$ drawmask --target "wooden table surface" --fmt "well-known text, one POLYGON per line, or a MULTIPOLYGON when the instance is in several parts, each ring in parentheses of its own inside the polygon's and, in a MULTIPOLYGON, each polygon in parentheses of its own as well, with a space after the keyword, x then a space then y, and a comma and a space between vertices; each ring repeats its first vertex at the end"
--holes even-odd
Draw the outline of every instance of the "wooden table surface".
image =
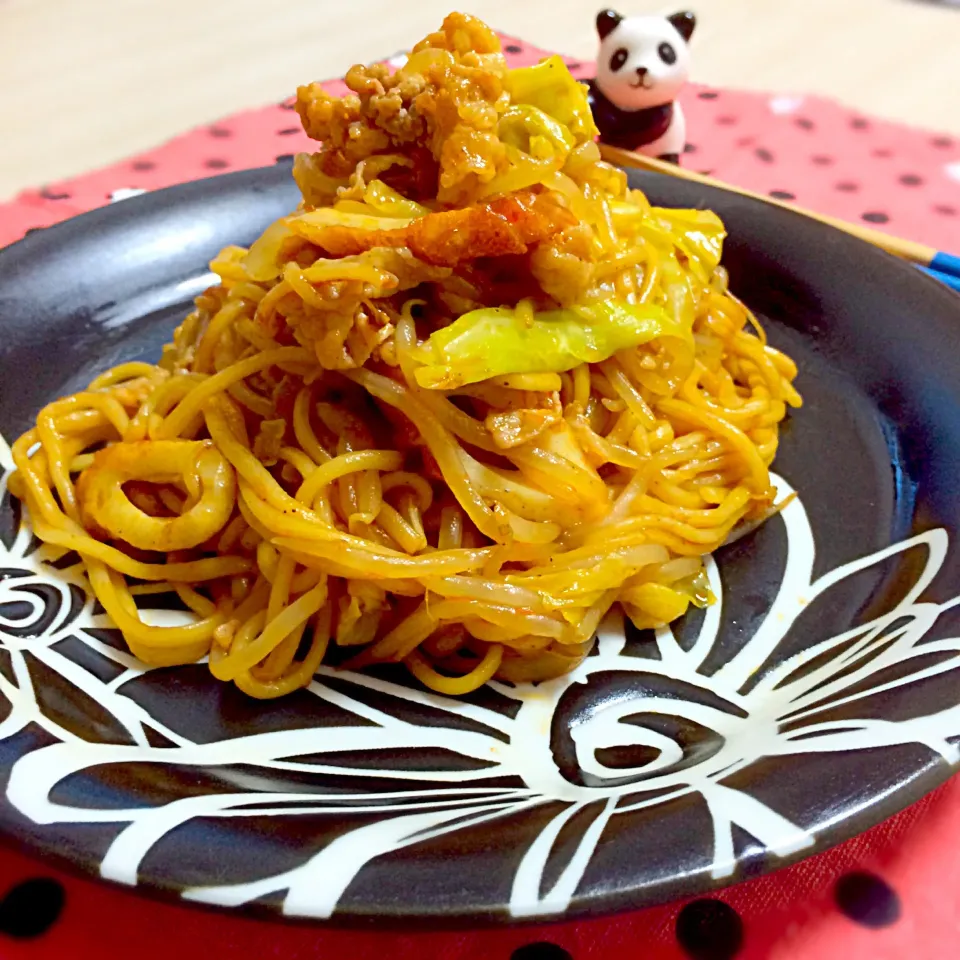
MULTIPOLYGON (((159 144, 177 133, 241 109, 283 99, 301 82, 340 75, 354 62, 375 60, 410 45, 439 23, 457 0, 163 0, 0 0, 0 200, 26 187, 78 174, 159 144)), ((914 0, 690 0, 700 22, 694 37, 694 80, 753 89, 828 94, 872 113, 960 134, 960 8, 914 0)), ((542 46, 587 59, 595 54, 594 16, 599 3, 580 0, 474 0, 462 6, 496 27, 542 46)), ((621 13, 669 12, 676 8, 650 0, 623 0, 621 13)))

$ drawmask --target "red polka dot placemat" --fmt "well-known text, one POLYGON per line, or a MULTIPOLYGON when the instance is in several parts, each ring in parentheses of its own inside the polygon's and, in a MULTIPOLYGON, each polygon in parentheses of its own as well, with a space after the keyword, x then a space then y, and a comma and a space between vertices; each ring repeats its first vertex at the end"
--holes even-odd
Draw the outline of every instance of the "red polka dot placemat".
MULTIPOLYGON (((361 931, 261 922, 143 898, 127 891, 67 875, 18 853, 0 850, 0 960, 209 960, 299 960, 348 957, 356 960, 500 960, 633 960, 810 960, 843 956, 845 960, 936 960, 956 957, 960 906, 960 780, 953 780, 912 808, 850 842, 774 874, 741 883, 716 895, 617 917, 577 923, 457 932, 361 931)), ((692 140, 683 162, 695 170, 832 215, 867 223, 948 251, 960 251, 960 141, 867 117, 820 98, 766 95, 693 87, 683 94, 692 140)), ((76 179, 25 192, 0 209, 0 245, 15 241, 26 232, 131 195, 223 171, 261 166, 310 147, 288 102, 242 113, 186 134, 153 151, 76 179)), ((505 36, 504 47, 513 66, 537 61, 544 52, 505 36)), ((568 61, 575 75, 588 77, 593 66, 568 61)))
MULTIPOLYGON (((950 252, 960 248, 960 139, 864 116, 827 99, 794 95, 771 95, 689 86, 681 97, 688 120, 690 144, 683 165, 723 180, 822 212, 872 226, 950 252)), ((0 246, 15 241, 31 228, 41 227, 133 194, 219 173, 271 164, 279 157, 314 148, 303 132, 290 102, 243 112, 185 134, 152 151, 75 179, 23 192, 11 203, 0 205, 0 246)), ((514 66, 534 62, 545 52, 504 36, 505 53, 514 66)), ((593 64, 567 60, 574 75, 584 79, 593 74, 593 64)), ((327 85, 334 93, 346 89, 340 80, 327 85)))

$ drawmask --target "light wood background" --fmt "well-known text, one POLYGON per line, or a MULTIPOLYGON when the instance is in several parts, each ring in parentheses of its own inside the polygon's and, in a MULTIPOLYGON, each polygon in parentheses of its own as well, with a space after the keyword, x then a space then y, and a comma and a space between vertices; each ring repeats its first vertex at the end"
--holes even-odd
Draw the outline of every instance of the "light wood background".
MULTIPOLYGON (((602 0, 125 0, 0 0, 0 200, 26 187, 84 172, 160 143, 175 134, 243 108, 276 101, 290 94, 298 83, 342 74, 351 63, 385 57, 419 39, 458 4, 496 27, 542 46, 585 58, 595 55, 594 15, 602 0)), ((960 134, 960 9, 916 0, 688 0, 700 19, 694 38, 694 79, 716 84, 788 92, 815 92, 835 96, 866 111, 960 134)), ((621 0, 620 12, 671 12, 677 6, 653 0, 621 0)))

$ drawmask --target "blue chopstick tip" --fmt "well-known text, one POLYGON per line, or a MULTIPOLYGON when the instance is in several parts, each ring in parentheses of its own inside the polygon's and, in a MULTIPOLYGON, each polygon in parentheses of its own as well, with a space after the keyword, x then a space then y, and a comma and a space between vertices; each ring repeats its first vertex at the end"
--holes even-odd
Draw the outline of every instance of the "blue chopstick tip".
POLYGON ((954 277, 960 278, 960 256, 955 255, 942 252, 938 252, 931 261, 929 265, 932 270, 954 277))
POLYGON ((920 269, 935 279, 956 291, 960 294, 960 276, 951 275, 929 267, 920 266, 920 269))

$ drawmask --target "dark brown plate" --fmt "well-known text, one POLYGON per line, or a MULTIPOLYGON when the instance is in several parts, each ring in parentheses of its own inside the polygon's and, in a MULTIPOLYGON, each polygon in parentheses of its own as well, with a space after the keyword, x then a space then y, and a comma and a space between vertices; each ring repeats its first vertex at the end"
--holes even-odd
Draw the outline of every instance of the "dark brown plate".
MULTIPOLYGON (((0 830, 24 847, 107 878, 168 895, 276 915, 460 922, 587 914, 633 908, 712 888, 799 859, 867 828, 943 782, 955 768, 960 725, 959 554, 954 544, 960 514, 960 300, 918 271, 819 223, 732 194, 649 174, 635 180, 659 204, 712 207, 730 229, 725 259, 734 289, 760 315, 773 342, 797 358, 805 406, 786 425, 776 470, 800 495, 784 514, 716 555, 715 580, 723 602, 656 636, 606 624, 596 651, 573 676, 526 690, 491 685, 460 702, 426 694, 398 671, 365 676, 321 672, 312 688, 278 702, 257 703, 211 679, 204 665, 142 671, 78 585, 76 571, 49 567, 7 496, 0 513, 0 830)), ((153 357, 209 277, 204 264, 226 243, 247 242, 297 201, 288 165, 206 180, 131 199, 35 234, 0 253, 0 432, 10 441, 30 424, 39 407, 121 360, 153 357)))

